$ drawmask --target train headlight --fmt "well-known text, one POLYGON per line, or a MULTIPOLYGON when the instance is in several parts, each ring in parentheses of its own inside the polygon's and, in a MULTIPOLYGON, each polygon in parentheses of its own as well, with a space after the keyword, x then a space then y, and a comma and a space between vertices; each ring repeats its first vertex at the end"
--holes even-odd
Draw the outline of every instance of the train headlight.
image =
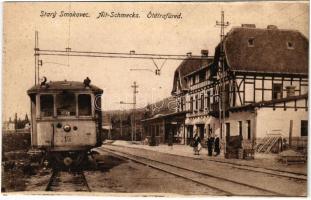
POLYGON ((63 127, 62 126, 62 124, 61 123, 57 123, 56 127, 59 128, 63 127))
POLYGON ((65 132, 69 132, 71 129, 70 125, 65 125, 63 128, 65 132))

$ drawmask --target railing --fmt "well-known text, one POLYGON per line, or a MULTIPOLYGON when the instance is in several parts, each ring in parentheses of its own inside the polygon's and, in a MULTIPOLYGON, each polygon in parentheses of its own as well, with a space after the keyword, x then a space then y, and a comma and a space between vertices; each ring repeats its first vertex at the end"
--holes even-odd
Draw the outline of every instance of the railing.
POLYGON ((190 86, 190 89, 193 90, 201 88, 206 86, 209 85, 207 81, 202 81, 204 82, 200 82, 190 86))

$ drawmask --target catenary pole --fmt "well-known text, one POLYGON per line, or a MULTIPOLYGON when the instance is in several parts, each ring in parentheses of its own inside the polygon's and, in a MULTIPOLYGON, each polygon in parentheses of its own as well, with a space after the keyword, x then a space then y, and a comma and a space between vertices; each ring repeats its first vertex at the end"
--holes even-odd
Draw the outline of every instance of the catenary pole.
POLYGON ((225 134, 224 136, 225 130, 225 116, 226 110, 225 100, 226 96, 225 92, 225 65, 224 58, 225 60, 224 49, 224 30, 228 25, 229 27, 229 22, 225 22, 224 17, 224 11, 221 11, 221 20, 220 22, 216 21, 216 26, 220 26, 220 52, 219 63, 218 72, 220 81, 219 86, 219 115, 220 129, 220 133, 222 137, 225 137, 224 142, 224 154, 226 154, 226 148, 227 138, 225 134))

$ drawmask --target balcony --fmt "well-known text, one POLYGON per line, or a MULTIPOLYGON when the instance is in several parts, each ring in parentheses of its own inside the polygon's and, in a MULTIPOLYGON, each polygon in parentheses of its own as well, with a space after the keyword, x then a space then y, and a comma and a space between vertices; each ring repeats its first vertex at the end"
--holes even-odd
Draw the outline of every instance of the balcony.
POLYGON ((190 89, 193 90, 198 89, 204 87, 208 85, 208 81, 203 81, 201 82, 200 82, 190 86, 190 89))
POLYGON ((211 106, 211 112, 218 112, 219 110, 219 102, 214 102, 216 103, 212 103, 211 106))

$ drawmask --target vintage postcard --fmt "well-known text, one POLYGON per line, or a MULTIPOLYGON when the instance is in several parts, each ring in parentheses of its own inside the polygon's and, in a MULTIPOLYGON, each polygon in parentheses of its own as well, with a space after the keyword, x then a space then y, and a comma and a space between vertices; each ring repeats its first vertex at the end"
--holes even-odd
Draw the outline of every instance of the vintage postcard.
POLYGON ((299 1, 256 1, 252 2, 3 2, 3 62, 1 194, 29 193, 34 194, 67 194, 133 196, 254 196, 307 197, 308 107, 309 2, 299 1))

